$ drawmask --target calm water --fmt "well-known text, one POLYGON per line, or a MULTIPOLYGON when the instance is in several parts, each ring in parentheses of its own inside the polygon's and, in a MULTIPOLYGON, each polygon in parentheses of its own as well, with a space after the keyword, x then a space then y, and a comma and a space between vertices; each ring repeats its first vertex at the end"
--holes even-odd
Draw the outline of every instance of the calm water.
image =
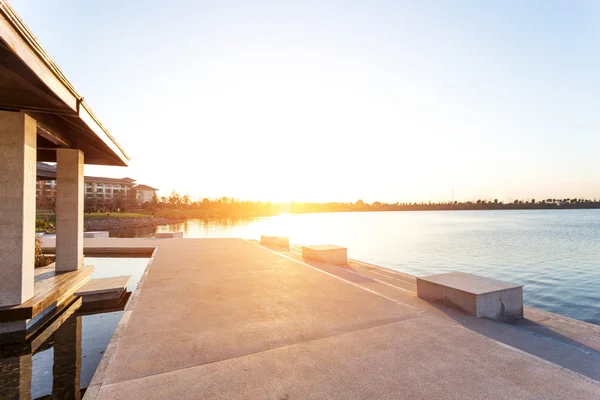
MULTIPOLYGON (((89 315, 76 311, 44 342, 33 350, 28 347, 22 348, 17 345, 2 345, 0 351, 0 399, 25 398, 52 398, 63 399, 80 398, 79 394, 83 393, 88 386, 121 318, 123 311, 98 313, 89 315)), ((85 264, 96 266, 91 278, 125 275, 132 275, 127 291, 134 291, 148 263, 148 259, 100 258, 85 258, 85 264)))
POLYGON ((112 231, 112 236, 151 236, 156 231, 184 231, 186 237, 237 237, 257 239, 263 234, 288 235, 293 244, 314 244, 329 243, 346 246, 350 257, 419 276, 452 271, 462 271, 524 284, 524 301, 528 305, 600 325, 600 210, 534 210, 530 211, 488 211, 337 213, 291 215, 241 220, 192 220, 185 223, 135 230, 112 231))

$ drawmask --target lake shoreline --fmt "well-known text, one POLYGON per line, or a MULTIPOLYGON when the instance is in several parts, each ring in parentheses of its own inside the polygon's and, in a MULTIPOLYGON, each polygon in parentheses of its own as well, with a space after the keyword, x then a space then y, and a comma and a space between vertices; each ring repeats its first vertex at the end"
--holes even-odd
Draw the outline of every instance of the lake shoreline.
MULTIPOLYGON (((239 220, 272 217, 281 214, 273 214, 269 213, 261 214, 232 214, 228 215, 212 214, 199 214, 197 213, 187 214, 183 211, 180 215, 172 214, 168 216, 142 216, 130 217, 110 216, 110 215, 91 218, 84 218, 84 228, 88 231, 128 228, 153 227, 163 225, 183 223, 190 220, 203 219, 207 220, 218 219, 232 219, 239 220)), ((289 213, 293 215, 339 213, 368 213, 391 212, 406 212, 415 211, 419 212, 436 211, 450 212, 455 211, 545 211, 554 210, 559 211, 576 210, 587 210, 582 208, 568 207, 570 208, 514 208, 492 209, 423 209, 401 210, 372 210, 338 211, 305 212, 289 213)), ((586 209, 598 209, 594 207, 586 209)))
POLYGON ((102 218, 84 219, 84 229, 87 231, 103 231, 126 228, 133 228, 152 227, 169 224, 181 223, 186 221, 188 219, 157 217, 135 217, 123 218, 106 216, 108 217, 102 218))

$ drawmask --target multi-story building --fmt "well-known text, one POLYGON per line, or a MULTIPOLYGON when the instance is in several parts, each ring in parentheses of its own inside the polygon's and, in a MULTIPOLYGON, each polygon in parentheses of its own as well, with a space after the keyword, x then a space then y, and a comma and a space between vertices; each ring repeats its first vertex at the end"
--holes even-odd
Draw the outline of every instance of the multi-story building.
POLYGON ((155 194, 158 189, 151 187, 147 185, 141 184, 142 185, 137 185, 133 187, 137 195, 137 200, 139 204, 143 204, 147 202, 150 203, 155 194))
MULTIPOLYGON (((102 177, 84 176, 85 188, 85 199, 95 199, 99 202, 110 202, 117 199, 128 199, 132 197, 131 193, 136 180, 129 178, 112 178, 102 177)), ((135 199, 137 196, 133 196, 135 199)))
MULTIPOLYGON (((135 180, 127 177, 123 178, 116 178, 84 176, 85 188, 84 192, 86 204, 96 206, 110 205, 122 206, 136 204, 141 205, 152 200, 152 198, 157 190, 147 185, 135 185, 135 180)), ((40 200, 54 198, 56 191, 56 172, 54 166, 46 163, 38 163, 37 168, 37 178, 36 197, 40 200)))

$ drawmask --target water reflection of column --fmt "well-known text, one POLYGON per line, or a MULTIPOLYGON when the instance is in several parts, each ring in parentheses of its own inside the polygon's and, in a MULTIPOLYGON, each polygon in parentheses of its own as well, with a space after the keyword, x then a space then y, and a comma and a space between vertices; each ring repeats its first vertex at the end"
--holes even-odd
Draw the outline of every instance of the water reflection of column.
POLYGON ((66 320, 54 334, 54 355, 53 378, 53 398, 58 399, 81 399, 80 388, 81 356, 82 356, 81 345, 81 318, 73 316, 66 320))
POLYGON ((31 399, 32 365, 32 355, 29 351, 28 354, 0 359, 0 397, 8 399, 31 399))

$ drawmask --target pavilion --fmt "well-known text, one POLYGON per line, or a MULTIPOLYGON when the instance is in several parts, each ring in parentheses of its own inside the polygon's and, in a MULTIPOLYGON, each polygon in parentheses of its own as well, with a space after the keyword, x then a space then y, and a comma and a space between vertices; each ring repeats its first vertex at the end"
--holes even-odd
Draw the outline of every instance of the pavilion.
POLYGON ((36 161, 56 162, 57 189, 56 210, 56 261, 53 277, 79 271, 83 268, 83 238, 84 164, 127 166, 129 157, 93 113, 90 108, 11 7, 5 1, 0 1, 0 158, 0 289, 0 312, 19 307, 38 295, 38 278, 34 268, 34 253, 36 206, 36 161))

